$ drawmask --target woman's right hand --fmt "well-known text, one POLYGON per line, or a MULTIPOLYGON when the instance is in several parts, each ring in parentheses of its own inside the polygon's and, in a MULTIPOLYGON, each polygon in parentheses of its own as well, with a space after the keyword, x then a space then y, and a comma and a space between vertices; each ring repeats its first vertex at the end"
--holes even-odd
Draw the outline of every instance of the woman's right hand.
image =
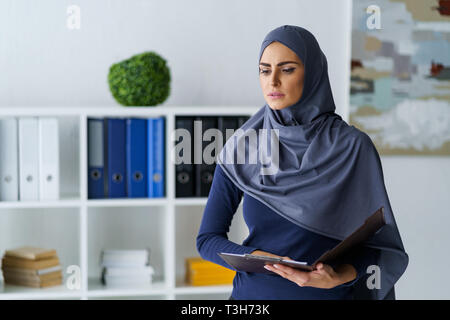
POLYGON ((286 260, 292 260, 292 259, 286 256, 281 256, 277 255, 267 252, 260 250, 256 250, 250 253, 253 255, 266 256, 276 258, 280 258, 286 260))

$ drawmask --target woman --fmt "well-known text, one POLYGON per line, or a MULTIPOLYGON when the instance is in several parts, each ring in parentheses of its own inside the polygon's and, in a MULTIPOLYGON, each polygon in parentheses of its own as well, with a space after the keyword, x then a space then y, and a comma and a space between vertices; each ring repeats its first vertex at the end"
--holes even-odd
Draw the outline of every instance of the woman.
POLYGON ((384 184, 382 169, 378 153, 368 135, 348 124, 336 113, 328 76, 326 58, 313 35, 301 27, 286 25, 271 31, 264 39, 259 56, 260 85, 267 103, 240 128, 246 133, 255 130, 266 129, 275 132, 277 145, 271 144, 270 166, 273 170, 267 170, 267 157, 256 163, 235 163, 233 156, 268 150, 266 142, 258 139, 256 149, 245 135, 238 131, 227 141, 218 158, 213 181, 197 239, 197 248, 203 258, 233 269, 217 255, 218 252, 245 253, 282 257, 310 263, 354 231, 377 209, 384 205, 386 225, 359 250, 330 264, 320 263, 315 271, 305 272, 285 266, 267 266, 272 274, 237 272, 233 282, 232 299, 395 299, 394 284, 405 271, 408 261, 390 205, 384 184), (249 235, 242 245, 229 241, 226 235, 242 196, 244 217, 249 229, 249 235), (367 266, 378 266, 379 275, 367 274, 367 266), (375 278, 375 288, 367 284, 375 278))

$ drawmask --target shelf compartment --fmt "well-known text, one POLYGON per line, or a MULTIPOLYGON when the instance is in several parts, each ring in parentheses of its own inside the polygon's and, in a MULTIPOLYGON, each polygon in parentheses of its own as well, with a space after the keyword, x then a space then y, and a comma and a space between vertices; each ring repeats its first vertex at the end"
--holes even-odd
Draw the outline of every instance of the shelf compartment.
POLYGON ((2 285, 0 288, 0 299, 7 299, 36 298, 45 297, 49 298, 70 297, 81 297, 81 290, 71 290, 66 287, 66 281, 68 274, 66 274, 67 267, 74 265, 80 266, 80 233, 79 235, 80 224, 79 209, 75 208, 28 208, 24 210, 20 208, 11 208, 9 209, 3 209, 0 215, 0 250, 2 257, 6 250, 24 246, 34 246, 55 249, 61 265, 63 280, 62 285, 45 288, 34 288, 3 283, 3 276, 1 276, 2 285))
MULTIPOLYGON (((193 206, 177 206, 175 210, 176 260, 176 277, 175 294, 191 294, 214 293, 220 294, 225 293, 231 293, 233 284, 226 285, 191 286, 185 282, 185 258, 199 256, 196 246, 196 239, 203 215, 204 207, 192 205, 193 206)), ((229 240, 240 244, 248 235, 248 229, 243 218, 242 209, 242 201, 239 207, 238 207, 231 223, 230 229, 227 235, 229 240)))
MULTIPOLYGON (((80 199, 80 151, 82 147, 80 144, 80 116, 44 115, 31 115, 9 115, 17 119, 17 125, 20 118, 28 118, 32 117, 39 118, 47 117, 56 119, 58 123, 58 148, 59 184, 59 199, 63 200, 77 198, 75 199, 80 199)), ((11 206, 9 203, 4 204, 0 201, 0 207, 11 206)), ((20 197, 20 181, 17 191, 20 197)), ((20 176, 20 167, 18 169, 18 176, 20 176)), ((18 159, 21 157, 18 153, 18 159)), ((1 114, 0 118, 4 118, 1 114)), ((0 147, 0 152, 2 151, 0 147)), ((16 202, 21 202, 20 200, 16 202)))
MULTIPOLYGON (((165 281, 164 269, 167 257, 165 245, 164 241, 167 228, 167 217, 164 207, 152 207, 140 206, 131 208, 125 204, 121 206, 88 208, 88 279, 98 279, 98 282, 92 281, 88 283, 88 290, 91 291, 89 283, 93 285, 95 290, 99 290, 98 284, 100 283, 101 272, 100 257, 102 249, 141 249, 150 248, 149 262, 154 269, 155 273, 153 277, 158 283, 165 281)), ((142 291, 147 292, 150 287, 142 291)))

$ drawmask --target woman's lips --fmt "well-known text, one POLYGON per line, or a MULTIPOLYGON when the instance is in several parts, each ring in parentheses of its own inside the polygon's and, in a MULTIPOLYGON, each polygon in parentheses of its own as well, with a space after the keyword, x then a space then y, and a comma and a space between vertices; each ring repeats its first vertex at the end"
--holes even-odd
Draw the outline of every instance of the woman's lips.
POLYGON ((269 97, 272 99, 279 99, 284 97, 284 94, 278 93, 273 93, 269 94, 269 97))

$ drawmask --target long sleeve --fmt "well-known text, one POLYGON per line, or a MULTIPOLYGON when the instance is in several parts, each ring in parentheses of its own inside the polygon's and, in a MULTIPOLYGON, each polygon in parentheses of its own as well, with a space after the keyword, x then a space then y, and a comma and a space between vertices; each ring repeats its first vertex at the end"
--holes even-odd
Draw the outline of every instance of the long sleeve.
POLYGON ((350 286, 354 284, 362 277, 367 274, 367 267, 371 265, 377 264, 377 259, 379 252, 379 250, 367 247, 363 247, 356 250, 351 254, 340 259, 332 265, 336 266, 339 264, 350 264, 356 269, 357 273, 357 277, 353 280, 345 283, 340 286, 350 286))
POLYGON ((219 165, 216 165, 213 180, 199 230, 196 240, 197 250, 203 259, 216 263, 233 270, 236 270, 226 263, 217 253, 224 252, 240 254, 250 253, 258 248, 236 244, 228 239, 227 234, 234 215, 242 198, 243 192, 233 184, 225 174, 219 165))

